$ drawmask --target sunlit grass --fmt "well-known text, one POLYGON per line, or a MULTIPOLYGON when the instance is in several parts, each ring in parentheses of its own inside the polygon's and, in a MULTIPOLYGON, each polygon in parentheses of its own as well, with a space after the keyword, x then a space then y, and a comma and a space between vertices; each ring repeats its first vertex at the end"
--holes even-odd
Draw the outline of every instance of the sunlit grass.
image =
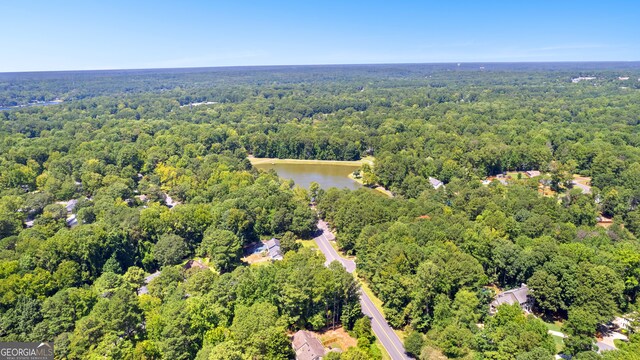
POLYGON ((304 248, 314 249, 318 249, 318 247, 314 240, 297 240, 296 242, 300 244, 304 248))

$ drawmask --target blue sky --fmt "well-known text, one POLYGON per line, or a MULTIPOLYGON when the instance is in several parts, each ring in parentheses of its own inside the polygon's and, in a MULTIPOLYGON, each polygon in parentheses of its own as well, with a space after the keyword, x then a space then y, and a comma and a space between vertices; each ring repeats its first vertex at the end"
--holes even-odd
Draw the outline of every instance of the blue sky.
POLYGON ((358 1, 308 0, 286 1, 142 1, 8 0, 0 2, 0 72, 15 71, 259 65, 377 63, 542 61, 640 61, 640 1, 539 0, 479 1, 358 1))

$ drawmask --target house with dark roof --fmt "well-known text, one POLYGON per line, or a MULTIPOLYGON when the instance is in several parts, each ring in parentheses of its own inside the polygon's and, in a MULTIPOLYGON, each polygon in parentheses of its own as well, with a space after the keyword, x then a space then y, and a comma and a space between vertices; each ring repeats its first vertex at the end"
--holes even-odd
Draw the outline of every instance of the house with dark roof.
POLYGON ((272 260, 281 260, 283 259, 283 255, 281 251, 280 243, 280 239, 273 238, 269 240, 266 243, 267 250, 269 255, 272 260))
POLYGON ((325 350, 321 342, 311 333, 307 331, 301 330, 293 334, 292 346, 296 354, 296 360, 321 360, 325 354, 325 350))
POLYGON ((500 305, 507 304, 511 305, 513 304, 517 304, 527 313, 531 312, 532 303, 531 299, 529 295, 529 290, 526 284, 522 284, 521 287, 503 292, 497 295, 493 302, 491 302, 490 307, 490 313, 494 315, 497 311, 497 309, 500 305))

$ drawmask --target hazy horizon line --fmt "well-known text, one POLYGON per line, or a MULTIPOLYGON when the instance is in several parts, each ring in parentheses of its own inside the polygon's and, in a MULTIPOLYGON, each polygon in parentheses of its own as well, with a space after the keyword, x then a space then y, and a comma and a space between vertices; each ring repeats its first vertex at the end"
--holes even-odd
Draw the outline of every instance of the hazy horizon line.
POLYGON ((618 63, 640 63, 640 60, 561 60, 557 61, 450 61, 428 62, 402 62, 394 63, 390 62, 370 63, 329 63, 307 64, 276 64, 236 65, 198 66, 171 67, 125 68, 105 68, 83 69, 65 69, 43 70, 9 71, 0 71, 0 74, 41 73, 69 72, 116 71, 142 71, 165 70, 182 70, 215 69, 248 68, 267 68, 290 67, 314 67, 351 66, 379 66, 402 65, 429 65, 468 64, 569 64, 573 63, 578 64, 595 64, 618 63))

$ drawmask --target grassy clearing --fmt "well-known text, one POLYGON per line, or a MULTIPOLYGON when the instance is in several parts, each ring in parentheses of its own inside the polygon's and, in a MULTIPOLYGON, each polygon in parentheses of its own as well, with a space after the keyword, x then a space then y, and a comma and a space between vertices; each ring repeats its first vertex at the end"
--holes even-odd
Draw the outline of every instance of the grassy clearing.
POLYGON ((548 322, 544 322, 548 329, 549 330, 560 332, 562 332, 561 327, 562 327, 562 323, 560 322, 556 322, 552 323, 548 322))
MULTIPOLYGON (((564 340, 563 338, 559 336, 551 335, 555 344, 556 349, 556 353, 558 353, 562 352, 565 346, 564 344, 564 340)), ((544 322, 544 323, 548 330, 559 332, 562 332, 562 323, 557 321, 552 323, 550 322, 544 322)))
POLYGON ((552 336, 553 340, 555 344, 556 349, 556 353, 561 353, 564 349, 565 345, 564 344, 564 339, 560 337, 556 336, 552 336))
POLYGON ((304 248, 316 249, 318 248, 317 245, 314 240, 297 240, 296 242, 300 244, 304 248))
POLYGON ((360 160, 363 164, 365 163, 373 167, 375 162, 375 158, 372 156, 368 156, 366 157, 365 157, 360 160))
POLYGON ((295 159, 289 159, 267 158, 256 158, 250 155, 248 158, 252 165, 267 164, 306 164, 329 165, 337 165, 356 166, 360 166, 365 163, 368 163, 372 160, 366 160, 364 159, 356 161, 349 161, 327 160, 317 160, 295 159))
POLYGON ((518 178, 519 173, 520 175, 520 179, 528 179, 529 177, 522 171, 515 171, 513 172, 507 172, 507 177, 511 177, 512 179, 517 180, 518 178))
POLYGON ((395 197, 394 196, 393 193, 382 186, 369 187, 369 186, 364 185, 362 178, 356 178, 352 173, 348 175, 349 178, 358 183, 362 185, 373 189, 391 198, 395 197))

